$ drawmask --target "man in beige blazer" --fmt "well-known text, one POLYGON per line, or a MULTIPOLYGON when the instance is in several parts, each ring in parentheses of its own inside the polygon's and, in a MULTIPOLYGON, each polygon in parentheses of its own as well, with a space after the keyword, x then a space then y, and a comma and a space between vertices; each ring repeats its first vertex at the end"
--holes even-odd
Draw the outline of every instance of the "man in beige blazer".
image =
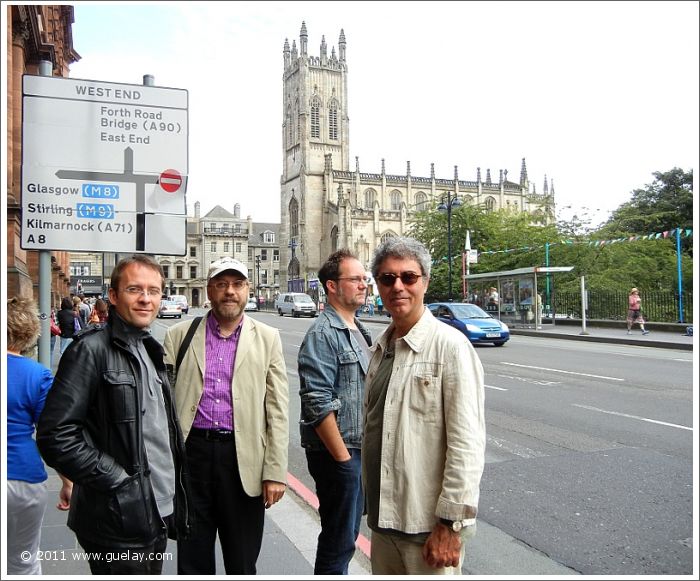
MULTIPOLYGON (((176 406, 186 446, 195 516, 194 531, 189 540, 178 543, 178 574, 216 574, 214 547, 218 531, 227 575, 254 575, 262 541, 265 510, 281 499, 285 491, 288 456, 288 385, 281 341, 278 330, 243 315, 249 291, 247 267, 237 260, 226 257, 212 263, 209 270, 207 292, 212 308, 198 324, 176 372, 177 378, 173 386, 176 406)), ((166 364, 175 366, 179 351, 192 322, 186 321, 169 328, 165 337, 166 364)))

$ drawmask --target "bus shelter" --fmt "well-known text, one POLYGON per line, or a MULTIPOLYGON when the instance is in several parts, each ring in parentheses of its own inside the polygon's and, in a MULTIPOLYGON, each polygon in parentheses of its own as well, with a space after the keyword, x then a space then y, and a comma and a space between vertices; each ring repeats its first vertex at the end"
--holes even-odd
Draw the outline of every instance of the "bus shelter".
POLYGON ((573 270, 572 266, 545 267, 539 266, 503 271, 465 275, 468 290, 467 300, 475 304, 512 327, 531 328, 542 328, 544 312, 553 325, 556 317, 550 308, 554 274, 573 270), (538 290, 538 277, 545 277, 546 286, 544 290, 538 290))

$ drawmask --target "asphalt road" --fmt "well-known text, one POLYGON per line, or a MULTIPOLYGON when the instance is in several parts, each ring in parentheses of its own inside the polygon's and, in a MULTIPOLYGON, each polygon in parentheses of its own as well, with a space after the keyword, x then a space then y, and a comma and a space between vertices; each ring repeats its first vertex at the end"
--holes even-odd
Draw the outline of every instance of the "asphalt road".
MULTIPOLYGON (((544 574, 542 557, 572 574, 599 575, 687 575, 693 572, 692 538, 693 470, 693 405, 692 352, 513 335, 505 347, 482 346, 477 349, 486 373, 487 463, 482 481, 479 520, 481 528, 470 550, 475 558, 468 558, 463 572, 474 574, 544 574), (520 543, 530 547, 537 558, 529 568, 526 563, 508 561, 507 543, 520 543)), ((296 353, 311 319, 281 318, 272 313, 253 313, 254 317, 281 329, 290 385, 290 438, 289 471, 312 491, 314 487, 299 441, 298 425, 299 407, 296 353)), ((156 339, 170 325, 177 320, 160 320, 153 326, 156 339)), ((372 322, 369 327, 376 337, 386 326, 372 322)))

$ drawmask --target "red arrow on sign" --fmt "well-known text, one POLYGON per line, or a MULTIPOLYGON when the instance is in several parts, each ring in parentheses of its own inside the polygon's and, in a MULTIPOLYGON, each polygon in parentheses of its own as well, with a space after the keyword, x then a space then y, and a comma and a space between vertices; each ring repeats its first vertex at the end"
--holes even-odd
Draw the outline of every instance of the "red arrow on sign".
POLYGON ((160 174, 159 179, 159 183, 162 189, 169 193, 175 192, 181 187, 182 183, 182 177, 180 173, 176 170, 172 169, 167 169, 160 174))

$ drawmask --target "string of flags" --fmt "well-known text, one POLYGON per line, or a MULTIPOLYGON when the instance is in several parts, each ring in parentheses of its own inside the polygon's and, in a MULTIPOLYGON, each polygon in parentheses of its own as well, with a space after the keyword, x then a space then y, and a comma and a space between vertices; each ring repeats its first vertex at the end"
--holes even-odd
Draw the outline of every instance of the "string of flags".
MULTIPOLYGON (((594 247, 601 247, 607 245, 624 242, 630 242, 642 240, 649 240, 666 239, 679 233, 681 238, 687 238, 692 236, 693 232, 691 228, 675 228, 675 229, 644 235, 635 235, 608 240, 590 240, 586 241, 566 240, 562 240, 559 242, 549 243, 550 248, 559 244, 571 245, 578 244, 584 244, 594 247)), ((478 255, 485 254, 509 253, 519 251, 528 251, 537 250, 545 247, 547 245, 539 245, 535 246, 526 246, 517 248, 502 250, 494 250, 480 251, 478 255)))

